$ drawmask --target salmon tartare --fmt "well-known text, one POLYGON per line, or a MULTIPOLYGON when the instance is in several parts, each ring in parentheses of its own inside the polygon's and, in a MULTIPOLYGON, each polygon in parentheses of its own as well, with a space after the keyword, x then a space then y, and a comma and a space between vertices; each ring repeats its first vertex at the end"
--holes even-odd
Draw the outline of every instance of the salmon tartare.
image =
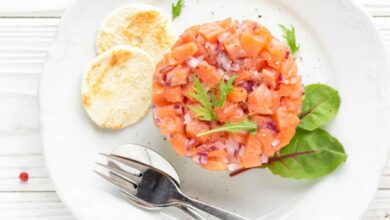
POLYGON ((286 45, 274 37, 267 28, 254 21, 236 21, 230 19, 194 26, 184 31, 169 53, 165 55, 157 65, 153 80, 152 102, 154 123, 167 138, 177 153, 182 156, 190 157, 203 168, 213 170, 234 170, 245 168, 257 167, 267 163, 269 159, 290 142, 299 123, 298 115, 301 109, 303 89, 294 56, 286 45))

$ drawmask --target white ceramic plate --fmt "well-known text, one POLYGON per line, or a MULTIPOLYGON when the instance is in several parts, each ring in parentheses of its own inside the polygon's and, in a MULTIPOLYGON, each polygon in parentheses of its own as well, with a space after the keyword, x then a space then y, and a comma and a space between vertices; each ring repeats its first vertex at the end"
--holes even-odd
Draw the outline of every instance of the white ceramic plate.
MULTIPOLYGON (((388 92, 385 87, 390 88, 385 51, 377 32, 368 16, 355 4, 345 0, 245 0, 240 1, 226 0, 187 0, 181 16, 174 22, 179 32, 192 25, 225 18, 230 16, 237 19, 252 19, 263 23, 277 36, 282 36, 278 24, 292 24, 296 29, 298 41, 301 45, 299 68, 305 83, 318 82, 328 83, 338 89, 343 100, 338 117, 326 128, 343 143, 348 155, 347 163, 328 176, 317 180, 299 181, 281 178, 273 175, 268 170, 253 170, 231 179, 227 173, 202 170, 188 159, 176 156, 171 148, 153 125, 150 115, 134 126, 118 131, 109 131, 97 128, 89 119, 83 110, 80 98, 80 81, 83 70, 89 61, 95 57, 95 38, 98 26, 108 14, 118 7, 136 1, 122 0, 78 0, 68 8, 62 20, 53 46, 49 53, 40 88, 40 100, 43 144, 48 166, 60 197, 78 219, 163 219, 160 213, 147 212, 127 204, 113 188, 93 173, 99 152, 110 152, 115 146, 126 143, 139 143, 154 149, 166 157, 178 171, 184 192, 203 200, 240 213, 253 219, 358 219, 367 207, 376 189, 381 172, 387 158, 389 144, 385 142, 385 133, 389 134, 388 123, 388 92)), ((170 0, 149 0, 144 2, 156 5, 170 14, 170 0)))

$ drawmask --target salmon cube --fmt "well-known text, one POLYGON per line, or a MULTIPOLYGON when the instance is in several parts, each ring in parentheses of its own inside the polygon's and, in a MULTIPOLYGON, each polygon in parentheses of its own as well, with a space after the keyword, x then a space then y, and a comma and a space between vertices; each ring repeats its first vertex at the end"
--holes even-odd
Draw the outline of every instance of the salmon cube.
POLYGON ((260 52, 264 47, 266 43, 266 41, 264 38, 255 36, 254 35, 247 32, 242 32, 240 35, 240 40, 239 38, 240 44, 245 53, 245 56, 254 58, 258 56, 260 53, 260 52))
POLYGON ((244 113, 240 106, 238 104, 234 104, 226 102, 225 102, 224 106, 223 106, 219 108, 215 109, 215 113, 216 111, 218 121, 222 122, 223 123, 231 122, 233 123, 237 123, 241 122, 244 118, 244 113))
POLYGON ((169 102, 179 102, 183 101, 183 97, 182 93, 181 88, 180 86, 175 86, 173 87, 166 87, 165 90, 165 99, 169 102))
POLYGON ((167 81, 171 87, 172 86, 184 85, 187 83, 187 79, 190 71, 190 68, 185 66, 179 65, 181 66, 178 66, 172 70, 167 74, 167 81))
POLYGON ((188 59, 196 54, 197 50, 198 50, 197 45, 195 42, 191 42, 178 46, 176 46, 172 48, 172 54, 175 59, 180 63, 188 59))
POLYGON ((170 142, 178 155, 183 156, 187 155, 186 154, 186 144, 188 141, 188 140, 183 134, 179 133, 175 133, 170 140, 170 142))
POLYGON ((262 144, 259 138, 255 135, 248 135, 247 142, 246 141, 245 151, 249 153, 261 153, 262 144))
POLYGON ((208 84, 215 85, 219 84, 222 78, 222 75, 218 73, 215 67, 211 65, 204 61, 203 61, 199 63, 195 70, 195 72, 198 76, 202 82, 204 82, 208 84))
POLYGON ((271 114, 273 113, 272 109, 274 104, 273 102, 272 91, 267 88, 268 87, 263 84, 262 84, 252 92, 248 95, 248 105, 249 113, 250 115, 257 114, 271 114))
POLYGON ((208 23, 200 26, 199 31, 200 34, 208 41, 214 43, 216 43, 219 35, 225 31, 225 29, 221 27, 218 23, 208 23))
POLYGON ((228 94, 227 98, 229 102, 236 103, 241 102, 245 102, 247 97, 247 90, 241 87, 234 87, 232 91, 228 94))
POLYGON ((222 43, 224 48, 226 51, 229 57, 234 60, 240 58, 245 57, 245 51, 241 48, 240 41, 238 35, 234 34, 231 34, 224 39, 222 43))
POLYGON ((245 152, 243 156, 241 158, 241 163, 244 168, 249 168, 261 166, 261 163, 260 154, 257 153, 245 152))
POLYGON ((158 106, 163 105, 167 105, 168 103, 168 102, 165 97, 165 90, 163 86, 157 83, 153 85, 152 100, 153 103, 158 106))

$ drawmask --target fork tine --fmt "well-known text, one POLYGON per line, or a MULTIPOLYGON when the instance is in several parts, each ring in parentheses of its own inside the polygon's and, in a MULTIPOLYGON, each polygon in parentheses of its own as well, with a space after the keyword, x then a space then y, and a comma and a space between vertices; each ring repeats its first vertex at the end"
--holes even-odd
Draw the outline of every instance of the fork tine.
POLYGON ((133 174, 130 173, 113 167, 112 166, 108 166, 104 164, 100 163, 96 163, 96 164, 105 168, 111 172, 119 176, 136 185, 141 181, 141 177, 137 175, 133 174))
POLYGON ((120 157, 115 155, 111 155, 102 153, 99 154, 103 156, 104 156, 113 161, 119 162, 135 169, 136 169, 142 173, 147 169, 150 168, 142 163, 134 161, 130 159, 124 159, 120 157))
MULTIPOLYGON (((137 190, 131 182, 131 186, 114 178, 112 178, 99 172, 94 170, 94 172, 109 182, 115 186, 121 191, 124 193, 128 194, 126 195, 131 195, 136 194, 137 190)), ((119 178, 121 178, 120 176, 119 178)))

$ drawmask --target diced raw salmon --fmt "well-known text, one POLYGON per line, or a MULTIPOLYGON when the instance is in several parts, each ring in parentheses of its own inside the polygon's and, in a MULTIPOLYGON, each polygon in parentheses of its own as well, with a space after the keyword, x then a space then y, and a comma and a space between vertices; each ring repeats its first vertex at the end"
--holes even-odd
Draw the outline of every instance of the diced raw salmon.
POLYGON ((165 90, 165 99, 169 102, 174 102, 172 103, 179 102, 183 101, 183 99, 182 90, 180 86, 173 86, 171 87, 166 87, 165 90))
POLYGON ((166 81, 168 82, 170 86, 184 85, 187 83, 187 79, 190 71, 190 68, 189 67, 180 65, 181 66, 178 66, 169 72, 166 77, 167 79, 166 81), (169 81, 168 79, 169 77, 169 81))
POLYGON ((185 130, 188 137, 193 138, 203 143, 208 139, 208 135, 197 137, 197 134, 210 130, 210 128, 208 124, 195 119, 193 119, 186 125, 185 130))
POLYGON ((157 106, 163 105, 167 105, 168 103, 168 102, 165 98, 165 90, 163 86, 161 84, 155 83, 153 86, 152 98, 152 102, 157 106))
POLYGON ((225 163, 213 160, 209 160, 208 163, 200 165, 202 166, 202 167, 206 169, 218 171, 222 170, 226 170, 227 168, 227 164, 225 163))
POLYGON ((175 133, 170 140, 170 142, 175 150, 177 154, 179 154, 181 156, 185 156, 186 154, 186 144, 188 141, 188 140, 185 135, 184 135, 180 133, 175 133))
POLYGON ((217 118, 219 122, 227 123, 228 122, 236 123, 241 122, 244 118, 244 113, 243 111, 238 104, 234 104, 226 102, 225 102, 224 106, 223 106, 219 108, 215 109, 216 115, 217 113, 217 118))
POLYGON ((175 105, 171 104, 172 105, 159 106, 159 107, 155 109, 156 113, 159 118, 164 118, 168 117, 173 118, 182 114, 175 108, 175 105))
POLYGON ((247 141, 246 144, 246 153, 256 153, 260 154, 262 150, 262 145, 261 140, 257 137, 259 136, 253 135, 248 135, 247 141))
POLYGON ((228 100, 229 101, 233 103, 243 102, 246 101, 247 95, 247 90, 241 87, 234 87, 232 91, 228 94, 227 98, 228 100))
POLYGON ((245 56, 248 57, 255 58, 259 55, 261 50, 262 50, 266 43, 267 43, 265 39, 261 37, 258 37, 250 33, 246 32, 242 32, 240 35, 239 42, 240 40, 240 44, 245 53, 245 56))
POLYGON ((193 56, 197 52, 198 48, 197 49, 197 44, 193 42, 190 42, 185 44, 176 46, 172 48, 172 54, 173 56, 179 63, 184 61, 188 59, 193 56))
POLYGON ((272 91, 267 88, 268 87, 263 84, 262 84, 252 92, 248 95, 248 104, 249 114, 253 115, 254 114, 262 114, 269 115, 273 113, 272 109, 273 109, 274 102, 273 98, 272 91))
POLYGON ((280 107, 277 111, 275 115, 274 114, 274 119, 276 123, 277 128, 280 130, 282 130, 286 128, 293 127, 295 128, 299 123, 300 122, 298 116, 295 114, 289 113, 286 108, 287 107, 280 107))
POLYGON ((241 163, 244 168, 248 168, 261 166, 261 162, 260 155, 259 153, 255 153, 249 152, 246 151, 242 157, 241 158, 241 163))
POLYGON ((277 85, 280 73, 276 70, 272 68, 263 68, 261 72, 261 75, 263 79, 265 84, 271 88, 275 88, 276 84, 277 85))
POLYGON ((160 124, 161 133, 168 135, 169 134, 179 133, 183 133, 184 131, 184 124, 182 119, 178 117, 170 118, 171 117, 167 117, 162 119, 161 120, 161 126, 160 124))
POLYGON ((225 29, 221 27, 218 23, 208 23, 200 26, 199 31, 200 34, 208 41, 214 43, 216 43, 219 35, 225 31, 225 29))
POLYGON ((202 82, 212 85, 214 85, 219 84, 222 78, 222 75, 219 74, 214 66, 208 64, 207 62, 203 61, 201 62, 200 62, 195 70, 195 72, 202 82))
POLYGON ((245 57, 245 52, 240 45, 240 41, 238 35, 234 34, 232 34, 227 37, 226 37, 222 43, 229 57, 234 60, 240 58, 245 57))

